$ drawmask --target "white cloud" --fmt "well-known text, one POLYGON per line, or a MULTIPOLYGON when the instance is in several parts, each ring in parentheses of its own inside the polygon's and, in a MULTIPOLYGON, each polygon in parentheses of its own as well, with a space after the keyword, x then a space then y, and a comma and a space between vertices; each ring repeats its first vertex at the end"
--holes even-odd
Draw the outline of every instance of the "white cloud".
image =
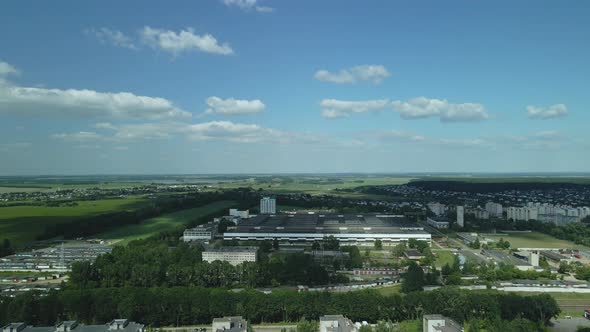
POLYGON ((142 96, 127 92, 112 93, 108 92, 98 92, 93 90, 61 89, 51 89, 16 86, 6 82, 0 84, 0 114, 14 114, 22 116, 75 117, 118 118, 147 119, 161 119, 190 118, 192 114, 177 107, 170 101, 163 98, 142 96))
POLYGON ((556 104, 546 108, 537 107, 529 105, 527 108, 527 113, 529 118, 536 119, 548 119, 567 116, 568 112, 566 105, 562 104, 556 104))
POLYGON ((451 104, 447 100, 431 99, 424 97, 416 97, 405 102, 401 101, 396 101, 392 102, 393 108, 405 119, 412 119, 434 117, 438 117, 443 122, 470 122, 486 120, 490 117, 482 104, 473 103, 451 104))
POLYGON ((274 8, 273 8, 266 6, 262 6, 258 5, 258 1, 256 0, 222 0, 222 1, 226 6, 230 7, 234 6, 239 8, 243 10, 254 10, 258 12, 265 13, 269 13, 274 11, 274 8))
POLYGON ((0 77, 11 75, 17 75, 20 73, 18 69, 8 63, 4 62, 0 60, 0 77))
POLYGON ((139 48, 133 42, 132 38, 117 30, 112 30, 108 28, 103 27, 97 29, 93 28, 84 30, 87 35, 93 35, 99 39, 103 43, 108 43, 113 45, 130 49, 135 49, 139 48))
POLYGON ((145 26, 140 33, 143 43, 151 47, 175 54, 175 55, 185 51, 197 50, 208 53, 227 55, 233 54, 233 50, 227 43, 219 44, 216 38, 209 34, 199 35, 194 33, 194 29, 190 28, 177 32, 169 30, 158 29, 145 26))
POLYGON ((14 143, 0 143, 0 151, 4 152, 13 151, 19 151, 23 149, 27 149, 31 147, 33 143, 27 142, 16 142, 14 143))
POLYGON ((293 138, 292 134, 278 130, 267 128, 254 124, 243 124, 226 121, 215 121, 190 125, 187 130, 188 138, 195 140, 219 140, 240 143, 250 143, 266 141, 285 142, 293 138))
POLYGON ((100 123, 96 123, 94 126, 95 128, 100 129, 104 129, 115 130, 116 128, 117 127, 108 122, 104 122, 100 123))
POLYGON ((377 84, 381 83, 386 78, 390 76, 389 71, 382 65, 361 65, 350 68, 341 70, 335 74, 323 69, 316 72, 314 78, 317 80, 340 84, 350 83, 354 83, 358 81, 368 81, 377 84))
POLYGON ((382 110, 387 107, 391 103, 386 99, 378 100, 356 101, 344 101, 333 99, 323 99, 320 104, 322 108, 322 116, 329 119, 347 117, 353 113, 362 113, 378 111, 382 110))
POLYGON ((60 139, 66 141, 80 142, 95 141, 102 139, 102 136, 94 132, 93 132, 79 131, 81 132, 69 133, 65 133, 53 134, 51 137, 55 139, 60 139))
POLYGON ((262 101, 257 99, 253 100, 243 100, 231 98, 226 99, 222 99, 216 96, 212 96, 206 99, 206 103, 209 107, 205 113, 208 114, 235 115, 256 114, 261 112, 265 109, 265 105, 262 101))
POLYGON ((413 142, 422 142, 427 139, 423 136, 414 134, 403 131, 395 130, 386 131, 377 133, 377 138, 383 141, 392 141, 413 142))

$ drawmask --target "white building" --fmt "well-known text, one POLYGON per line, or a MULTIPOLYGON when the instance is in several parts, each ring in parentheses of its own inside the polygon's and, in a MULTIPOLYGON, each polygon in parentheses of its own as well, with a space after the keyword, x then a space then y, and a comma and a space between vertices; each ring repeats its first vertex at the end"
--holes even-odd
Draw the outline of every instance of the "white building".
POLYGON ((260 201, 260 213, 263 214, 275 214, 276 212, 276 199, 268 197, 263 197, 260 201))
POLYGON ((501 204, 492 202, 488 202, 485 206, 485 210, 488 212, 490 217, 502 217, 503 213, 503 208, 501 204))
POLYGON ((460 324, 451 319, 441 315, 423 315, 423 332, 460 332, 465 331, 460 324))
POLYGON ((487 220, 490 218, 490 213, 486 210, 478 207, 474 211, 473 209, 474 216, 475 214, 476 219, 487 220))
POLYGON ((208 241, 213 240, 217 232, 217 227, 218 227, 216 223, 209 223, 201 225, 194 228, 186 229, 183 234, 183 242, 200 241, 208 241))
POLYGON ((256 262, 257 247, 247 247, 238 246, 234 247, 230 247, 212 248, 203 251, 202 256, 203 261, 211 263, 215 261, 224 261, 228 262, 232 265, 238 265, 245 262, 256 262))
POLYGON ((537 207, 509 207, 507 210, 507 219, 511 219, 516 221, 520 221, 539 220, 539 215, 537 207))
POLYGON ((464 207, 462 206, 458 206, 456 207, 457 219, 457 223, 459 227, 464 227, 464 207))
POLYGON ((247 331, 248 327, 247 328, 248 322, 240 316, 230 316, 232 317, 214 318, 212 324, 212 332, 243 332, 247 331))
POLYGON ((440 216, 444 214, 446 210, 446 206, 443 204, 436 202, 430 202, 432 203, 428 203, 427 206, 435 215, 440 216))
POLYGON ((249 210, 239 211, 241 210, 235 209, 230 209, 229 211, 229 215, 230 217, 234 217, 246 219, 249 218, 249 210))
POLYGON ((434 218, 428 217, 427 219, 427 223, 431 226, 438 229, 448 229, 450 225, 450 222, 445 218, 434 218))
POLYGON ((319 332, 354 332, 358 331, 357 327, 351 320, 347 318, 342 315, 327 315, 320 317, 320 325, 319 332))

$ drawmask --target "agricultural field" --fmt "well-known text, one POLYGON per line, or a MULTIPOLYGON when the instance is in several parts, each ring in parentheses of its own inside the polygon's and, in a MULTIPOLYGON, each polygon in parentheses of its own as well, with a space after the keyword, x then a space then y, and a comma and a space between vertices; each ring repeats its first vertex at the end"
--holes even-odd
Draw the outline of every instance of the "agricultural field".
POLYGON ((363 186, 396 185, 407 183, 413 179, 408 177, 370 176, 347 177, 327 176, 313 176, 308 177, 304 176, 298 177, 262 177, 239 180, 218 184, 214 188, 231 188, 248 187, 256 189, 261 189, 266 192, 275 193, 305 193, 313 195, 331 194, 336 195, 355 197, 359 195, 358 193, 337 192, 336 189, 349 189, 363 186))
POLYGON ((219 201, 199 207, 179 211, 146 220, 139 224, 128 225, 96 235, 97 238, 115 240, 117 245, 125 245, 131 241, 149 237, 163 231, 172 230, 178 226, 184 225, 202 216, 228 209, 237 203, 233 201, 219 201))
POLYGON ((35 240, 44 230, 48 225, 57 224, 104 213, 136 209, 146 204, 150 201, 142 196, 131 196, 124 199, 111 199, 92 201, 79 201, 77 206, 61 206, 57 207, 41 206, 22 206, 0 207, 0 239, 9 239, 16 247, 35 240))
POLYGON ((557 239, 549 235, 537 232, 527 232, 525 233, 506 233, 494 235, 483 235, 485 239, 490 239, 496 241, 502 238, 510 243, 512 248, 571 248, 588 250, 590 248, 580 245, 578 245, 570 241, 557 239))

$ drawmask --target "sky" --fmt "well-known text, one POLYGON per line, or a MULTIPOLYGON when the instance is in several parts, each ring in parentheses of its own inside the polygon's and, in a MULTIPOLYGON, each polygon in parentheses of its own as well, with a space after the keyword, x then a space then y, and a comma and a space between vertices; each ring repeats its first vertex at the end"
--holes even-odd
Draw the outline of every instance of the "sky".
POLYGON ((587 172, 590 164, 590 1, 338 1, 236 0, 142 1, 51 1, 6 0, 0 6, 0 175, 79 174, 138 174, 416 172, 587 172))

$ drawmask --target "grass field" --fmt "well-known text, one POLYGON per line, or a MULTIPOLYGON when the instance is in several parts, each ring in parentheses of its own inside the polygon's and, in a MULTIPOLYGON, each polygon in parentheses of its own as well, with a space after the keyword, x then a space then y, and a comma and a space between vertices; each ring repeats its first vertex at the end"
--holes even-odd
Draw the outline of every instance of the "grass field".
POLYGON ((511 233, 495 235, 485 235, 484 237, 497 241, 501 238, 510 242, 512 248, 565 248, 590 249, 582 245, 578 245, 572 242, 558 239, 548 235, 536 232, 531 232, 529 233, 511 233))
POLYGON ((296 177, 279 177, 257 178, 241 180, 218 184, 216 187, 221 188, 227 188, 250 187, 256 189, 262 188, 265 192, 280 193, 284 193, 303 192, 314 195, 327 194, 338 194, 338 195, 355 197, 359 195, 358 193, 343 193, 335 192, 335 189, 348 189, 363 186, 390 185, 396 185, 408 183, 412 178, 408 177, 382 176, 368 176, 348 177, 326 176, 300 176, 296 177))
POLYGON ((436 263, 437 268, 440 268, 448 264, 451 266, 453 265, 455 259, 455 255, 450 251, 442 250, 437 250, 432 252, 437 255, 435 265, 436 263))
POLYGON ((33 206, 24 206, 0 207, 0 239, 9 239, 16 246, 35 240, 38 235, 42 234, 46 226, 53 224, 57 224, 103 213, 135 209, 147 203, 148 199, 141 196, 132 196, 125 199, 116 199, 92 201, 82 201, 78 202, 78 206, 71 207, 67 206, 59 207, 33 206))
POLYGON ((121 240, 116 243, 119 245, 125 245, 133 240, 144 238, 154 235, 160 232, 173 229, 179 225, 183 225, 200 217, 209 214, 219 211, 225 210, 235 205, 235 201, 219 201, 196 208, 189 209, 163 215, 159 217, 148 219, 140 224, 124 226, 107 232, 96 235, 96 237, 104 239, 121 240))

